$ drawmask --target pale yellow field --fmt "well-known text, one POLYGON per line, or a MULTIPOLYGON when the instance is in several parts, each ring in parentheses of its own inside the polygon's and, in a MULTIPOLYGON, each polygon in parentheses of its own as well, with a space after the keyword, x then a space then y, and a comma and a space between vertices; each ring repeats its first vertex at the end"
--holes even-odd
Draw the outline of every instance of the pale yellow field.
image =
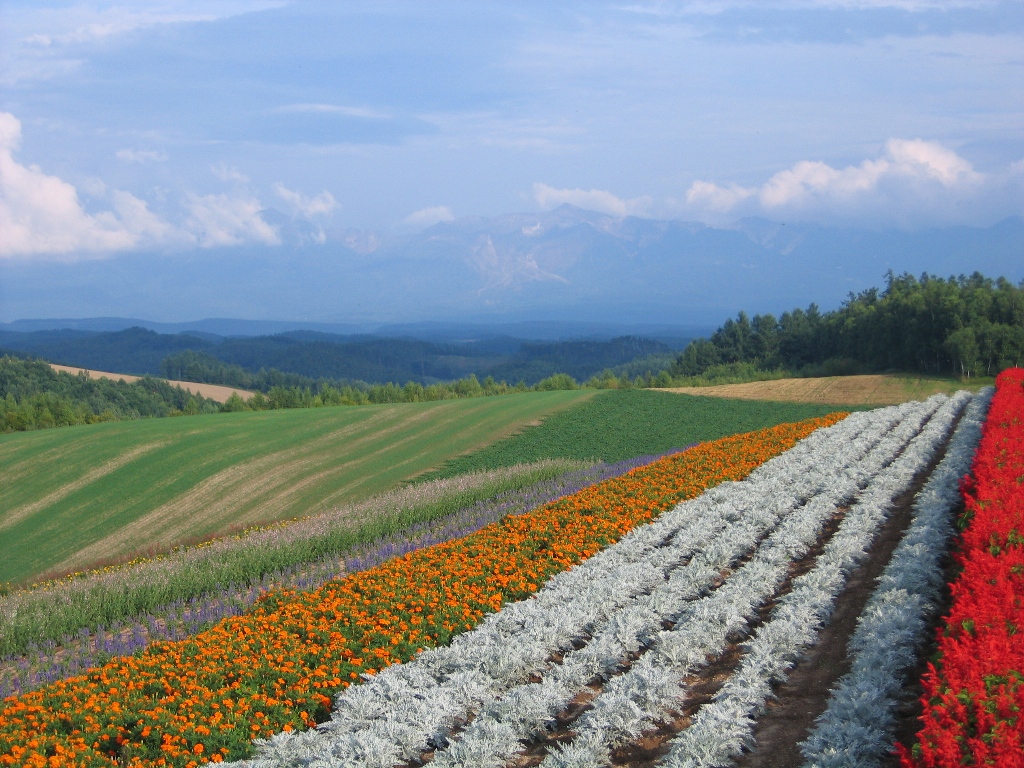
POLYGON ((950 394, 959 389, 977 390, 987 382, 962 383, 951 379, 939 379, 884 375, 855 375, 817 378, 796 378, 702 387, 673 388, 664 391, 693 395, 755 400, 861 406, 882 406, 923 399, 937 393, 950 394))
MULTIPOLYGON (((236 393, 245 400, 255 393, 245 390, 219 385, 171 380, 166 380, 168 384, 184 389, 192 394, 196 394, 224 403, 232 394, 236 393)), ((133 375, 96 371, 50 363, 51 367, 55 370, 76 375, 84 370, 90 379, 100 379, 123 380, 127 382, 138 381, 141 377, 133 375)))

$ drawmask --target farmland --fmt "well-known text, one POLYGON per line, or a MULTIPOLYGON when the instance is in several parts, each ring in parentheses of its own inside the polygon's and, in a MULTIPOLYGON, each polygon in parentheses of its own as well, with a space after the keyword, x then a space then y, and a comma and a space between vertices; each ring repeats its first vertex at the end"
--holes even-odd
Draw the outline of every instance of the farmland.
POLYGON ((85 677, 74 677, 8 702, 0 715, 0 744, 7 762, 35 762, 40 750, 89 764, 109 764, 112 753, 127 761, 158 758, 176 765, 223 760, 224 755, 245 755, 250 737, 309 725, 327 713, 330 693, 361 679, 358 674, 415 654, 418 647, 440 643, 468 629, 507 600, 521 599, 534 591, 545 578, 583 560, 679 500, 689 498, 725 480, 742 478, 766 459, 786 449, 818 427, 836 421, 840 415, 723 439, 664 459, 523 515, 505 519, 463 539, 409 554, 309 593, 281 592, 262 602, 254 612, 222 623, 192 639, 176 643, 158 643, 139 656, 118 659, 85 677), (67 712, 75 712, 69 739, 62 724, 67 712))
MULTIPOLYGON (((365 560, 344 560, 345 577, 281 585, 244 610, 172 641, 158 635, 130 656, 102 658, 82 675, 69 671, 7 700, 0 714, 0 759, 10 765, 79 764, 195 765, 244 758, 252 768, 287 768, 311 764, 472 766, 731 765, 844 766, 890 760, 900 726, 906 765, 957 765, 989 753, 1010 766, 1019 754, 1019 665, 1013 652, 970 651, 971 643, 1011 648, 1019 577, 1019 453, 1020 376, 1003 375, 971 481, 958 556, 966 566, 945 634, 945 659, 922 683, 935 706, 917 745, 908 739, 908 679, 918 669, 920 648, 938 619, 961 479, 971 466, 991 393, 955 395, 760 429, 603 472, 569 469, 583 489, 529 508, 528 497, 485 514, 467 536, 459 512, 408 547, 385 547, 365 560), (958 726, 967 738, 946 738, 958 726)), ((444 465, 439 475, 473 459, 494 483, 502 472, 553 475, 569 462, 495 471, 510 457, 610 458, 667 439, 680 446, 704 431, 733 432, 742 419, 777 422, 788 409, 832 410, 831 406, 684 397, 671 393, 625 390, 584 396, 522 423, 526 428, 444 465), (675 403, 675 421, 661 404, 675 403)), ((463 483, 458 477, 409 485, 401 494, 437 483, 463 483)))
POLYGON ((520 394, 443 402, 226 414, 110 424, 0 436, 0 470, 16 482, 0 501, 0 529, 4 534, 4 557, 0 563, 0 581, 20 581, 49 572, 69 572, 260 523, 317 513, 385 491, 418 476, 449 476, 554 458, 616 461, 836 410, 828 406, 682 399, 659 391, 589 391, 520 394))
POLYGON ((0 532, 3 538, 0 581, 21 581, 48 572, 77 570, 99 562, 108 562, 230 529, 310 514, 387 490, 459 454, 469 452, 588 397, 588 392, 552 392, 431 403, 227 414, 110 423, 0 436, 0 470, 5 478, 5 491, 0 501, 0 532))

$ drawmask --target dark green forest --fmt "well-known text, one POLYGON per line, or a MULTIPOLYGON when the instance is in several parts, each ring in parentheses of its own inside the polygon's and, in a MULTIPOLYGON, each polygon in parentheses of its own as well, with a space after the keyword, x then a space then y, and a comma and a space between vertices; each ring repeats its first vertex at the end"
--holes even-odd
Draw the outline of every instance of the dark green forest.
POLYGON ((627 336, 609 340, 534 342, 504 336, 456 343, 439 343, 407 338, 345 336, 304 331, 267 336, 233 338, 191 334, 160 334, 139 327, 116 332, 46 331, 27 333, 0 331, 0 346, 58 363, 121 373, 161 375, 190 381, 227 384, 267 392, 274 386, 310 386, 320 381, 336 385, 414 381, 425 386, 465 378, 471 374, 530 386, 561 372, 581 381, 608 368, 615 369, 643 359, 644 370, 629 370, 632 376, 668 366, 678 350, 656 340, 627 336))
POLYGON ((219 412, 221 406, 212 400, 192 395, 159 379, 145 378, 135 382, 90 379, 84 374, 75 375, 55 371, 44 361, 19 358, 7 355, 0 358, 0 432, 7 432, 149 417, 219 412))
POLYGON ((674 377, 694 377, 737 370, 786 371, 796 375, 835 375, 876 372, 909 372, 958 377, 991 376, 1008 367, 1024 364, 1024 283, 1016 285, 1003 278, 993 280, 978 274, 946 278, 888 273, 884 290, 874 288, 852 295, 838 310, 822 313, 816 305, 783 313, 779 319, 770 314, 749 316, 742 312, 726 322, 709 338, 691 342, 668 371, 674 377))

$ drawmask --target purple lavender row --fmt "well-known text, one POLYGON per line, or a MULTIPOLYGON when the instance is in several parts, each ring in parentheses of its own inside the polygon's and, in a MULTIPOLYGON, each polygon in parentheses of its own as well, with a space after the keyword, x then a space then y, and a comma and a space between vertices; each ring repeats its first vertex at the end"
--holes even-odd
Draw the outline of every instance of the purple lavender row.
POLYGON ((260 582, 245 586, 230 585, 218 594, 169 604, 137 618, 130 623, 93 631, 84 629, 74 636, 66 636, 59 642, 47 641, 24 655, 0 660, 0 698, 27 692, 81 673, 114 657, 135 654, 154 642, 184 640, 224 619, 244 614, 264 595, 274 589, 313 590, 345 573, 359 572, 413 551, 468 535, 510 515, 519 515, 607 479, 613 478, 685 448, 577 470, 478 502, 437 520, 413 525, 396 534, 379 539, 346 554, 296 566, 263 577, 260 582))

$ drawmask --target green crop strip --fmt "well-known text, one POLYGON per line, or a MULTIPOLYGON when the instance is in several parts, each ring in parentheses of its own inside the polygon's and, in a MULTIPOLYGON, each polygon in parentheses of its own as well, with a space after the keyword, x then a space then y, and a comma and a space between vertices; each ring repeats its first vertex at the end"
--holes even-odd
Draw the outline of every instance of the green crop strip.
POLYGON ((838 406, 691 397, 649 390, 609 390, 550 416, 539 426, 534 426, 470 455, 455 458, 431 476, 443 477, 551 458, 614 461, 640 455, 658 453, 693 443, 850 409, 838 406))

